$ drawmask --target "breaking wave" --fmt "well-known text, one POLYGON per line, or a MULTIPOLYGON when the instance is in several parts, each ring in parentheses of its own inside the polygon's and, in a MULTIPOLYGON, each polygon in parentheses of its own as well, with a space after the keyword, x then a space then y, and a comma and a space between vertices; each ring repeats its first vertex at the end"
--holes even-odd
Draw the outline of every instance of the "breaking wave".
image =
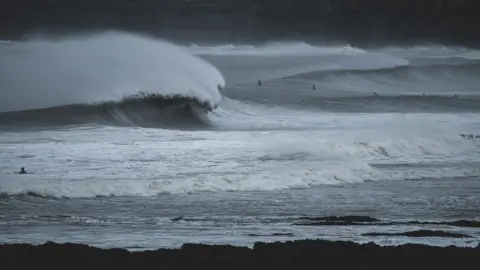
POLYGON ((109 32, 98 34, 75 37, 52 41, 36 38, 25 41, 0 44, 0 89, 2 98, 0 100, 0 112, 29 110, 68 105, 119 101, 124 98, 143 93, 167 99, 172 96, 190 100, 195 100, 211 108, 218 106, 221 100, 220 89, 226 85, 221 73, 214 66, 183 49, 167 42, 142 36, 118 32, 109 32))
POLYGON ((134 126, 163 128, 196 129, 209 127, 210 122, 206 114, 213 109, 208 104, 202 103, 199 100, 177 96, 166 97, 152 94, 148 95, 137 94, 137 95, 126 97, 119 101, 102 102, 97 104, 80 104, 60 106, 42 109, 38 109, 15 112, 8 112, 0 113, 0 127, 11 129, 23 127, 34 128, 45 128, 58 127, 72 125, 87 125, 134 126))
POLYGON ((275 172, 264 171, 253 174, 242 174, 225 176, 217 175, 194 177, 189 179, 137 180, 109 180, 103 179, 99 181, 41 181, 41 183, 33 182, 31 178, 28 181, 8 178, 12 183, 2 187, 0 196, 23 196, 21 195, 57 198, 83 198, 106 197, 128 197, 132 196, 145 197, 158 196, 164 194, 185 194, 210 192, 270 191, 292 189, 303 189, 334 185, 357 184, 372 181, 393 181, 434 180, 440 178, 459 178, 478 177, 480 173, 478 168, 455 170, 451 169, 423 170, 421 166, 413 168, 417 171, 410 170, 406 171, 398 170, 393 174, 363 163, 342 162, 328 170, 321 171, 310 168, 299 169, 292 172, 286 169, 275 172))
POLYGON ((465 95, 478 94, 476 78, 480 65, 477 52, 453 48, 390 48, 374 51, 368 51, 348 45, 332 46, 315 46, 301 42, 277 43, 273 42, 261 45, 251 45, 177 46, 165 42, 123 33, 111 32, 106 34, 67 39, 57 42, 34 40, 20 43, 12 42, 0 44, 0 53, 4 60, 0 65, 0 86, 4 97, 0 101, 0 126, 11 128, 21 126, 59 126, 75 124, 92 124, 138 126, 173 128, 197 128, 211 126, 206 113, 218 107, 224 95, 237 100, 267 103, 277 106, 290 105, 305 107, 311 105, 326 111, 373 112, 480 111, 479 98, 453 98, 458 93, 465 95), (250 91, 241 87, 255 82, 260 79, 270 86, 271 91, 259 91, 254 88, 250 91), (300 96, 291 90, 305 88, 300 96), (221 93, 227 80, 231 87, 221 93), (311 92, 312 84, 317 86, 317 91, 311 92), (380 96, 372 96, 375 91, 380 96), (241 90, 230 90, 237 87, 241 90))
MULTIPOLYGON (((418 137, 377 140, 356 140, 349 142, 334 142, 318 140, 308 146, 305 142, 309 139, 274 142, 259 147, 252 164, 243 168, 236 168, 234 173, 213 174, 200 171, 194 173, 184 174, 177 171, 160 173, 149 171, 148 167, 134 172, 118 167, 115 175, 95 173, 95 177, 86 177, 85 172, 72 172, 52 178, 41 173, 25 176, 4 176, 0 181, 1 188, 0 195, 9 196, 27 195, 32 196, 60 198, 86 198, 112 196, 134 196, 149 197, 164 194, 173 194, 209 192, 256 191, 267 191, 316 187, 373 181, 396 181, 445 178, 450 177, 478 177, 480 173, 478 163, 462 159, 455 160, 455 156, 462 153, 474 151, 476 142, 457 136, 444 134, 430 137, 418 137), (427 156, 424 162, 409 163, 407 158, 427 156), (441 157, 451 157, 449 166, 438 167, 443 162, 441 157), (381 168, 387 166, 399 166, 394 174, 381 168), (472 164, 459 170, 454 168, 456 164, 468 164, 472 164), (251 165, 261 169, 251 171, 251 165), (409 170, 409 165, 415 167, 409 170), (132 179, 132 173, 137 174, 132 179), (278 163, 286 165, 280 167, 278 163)), ((196 159, 194 152, 190 152, 192 159, 196 159)))
POLYGON ((255 56, 285 56, 318 55, 329 55, 347 54, 351 55, 365 53, 365 50, 348 45, 342 46, 315 46, 301 42, 270 42, 265 44, 256 46, 252 45, 239 45, 231 44, 207 46, 200 46, 194 43, 186 47, 196 54, 205 55, 220 55, 225 56, 232 55, 255 56))

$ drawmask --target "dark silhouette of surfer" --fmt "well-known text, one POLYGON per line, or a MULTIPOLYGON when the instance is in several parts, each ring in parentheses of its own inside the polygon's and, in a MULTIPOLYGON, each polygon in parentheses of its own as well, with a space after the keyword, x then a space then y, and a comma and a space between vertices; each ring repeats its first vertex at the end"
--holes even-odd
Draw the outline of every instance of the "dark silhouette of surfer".
POLYGON ((316 89, 315 85, 312 85, 312 90, 316 90, 316 89))
POLYGON ((27 174, 27 173, 24 167, 21 167, 21 168, 20 172, 15 172, 18 174, 27 174))
POLYGON ((184 217, 182 216, 177 216, 179 217, 172 218, 171 221, 175 221, 174 222, 182 220, 184 217))
POLYGON ((476 140, 474 139, 479 137, 478 135, 470 134, 459 134, 464 138, 465 138, 469 140, 476 140))
POLYGON ((258 86, 261 86, 262 84, 260 80, 258 80, 258 86))

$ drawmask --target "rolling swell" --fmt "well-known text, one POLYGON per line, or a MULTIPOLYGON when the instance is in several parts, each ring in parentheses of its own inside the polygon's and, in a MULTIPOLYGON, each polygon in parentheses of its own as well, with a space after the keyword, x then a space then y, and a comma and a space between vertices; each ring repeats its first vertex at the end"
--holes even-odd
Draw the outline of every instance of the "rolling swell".
POLYGON ((428 72, 432 73, 437 72, 449 72, 447 71, 457 72, 470 73, 470 75, 477 74, 480 69, 480 60, 469 60, 468 62, 456 63, 441 63, 435 64, 413 65, 409 65, 388 67, 384 67, 372 69, 348 69, 348 68, 333 70, 323 70, 315 72, 304 73, 291 76, 292 77, 304 77, 309 75, 326 74, 359 74, 366 75, 375 73, 378 74, 389 74, 393 75, 400 74, 411 71, 416 72, 428 72))
MULTIPOLYGON (((480 89, 478 85, 478 75, 480 71, 480 61, 476 59, 470 59, 459 57, 424 57, 420 54, 413 57, 404 57, 396 59, 408 59, 408 65, 387 65, 382 62, 387 58, 378 57, 378 63, 374 65, 367 58, 358 63, 358 56, 349 56, 341 61, 333 62, 312 71, 307 70, 265 81, 263 86, 275 89, 275 96, 269 91, 259 91, 258 87, 253 88, 243 87, 238 91, 232 90, 226 93, 229 97, 256 102, 276 104, 297 108, 312 108, 337 112, 433 112, 437 113, 448 112, 480 112, 480 89), (316 85, 316 89, 312 89, 312 85, 316 85)), ((326 63, 321 57, 319 62, 326 63)))
POLYGON ((350 112, 367 113, 376 112, 421 113, 449 113, 454 112, 471 113, 480 111, 480 97, 474 98, 461 98, 438 96, 403 95, 401 96, 365 96, 338 98, 319 98, 303 99, 298 102, 305 106, 310 106, 333 112, 350 112))
MULTIPOLYGON (((328 69, 322 69, 315 71, 308 71, 283 77, 283 79, 324 79, 329 77, 368 76, 382 76, 389 77, 393 80, 397 80, 401 79, 410 80, 418 79, 418 75, 434 77, 435 81, 444 80, 451 82, 455 79, 475 79, 480 70, 480 59, 451 56, 437 57, 425 57, 417 56, 413 58, 404 56, 396 58, 404 61, 409 64, 399 64, 395 63, 387 65, 383 63, 384 59, 380 58, 380 62, 376 65, 370 63, 374 58, 367 58, 366 64, 360 63, 364 65, 355 66, 351 63, 355 58, 350 58, 350 63, 340 67, 336 67, 328 69)), ((395 55, 382 54, 371 54, 374 56, 393 56, 395 55)))
POLYGON ((39 109, 0 113, 0 129, 33 128, 45 128, 60 127, 72 125, 85 125, 132 126, 180 129, 195 129, 206 128, 210 125, 207 115, 213 108, 195 99, 183 97, 179 95, 166 97, 157 95, 137 95, 127 97, 119 101, 111 101, 94 104, 76 104, 39 109))

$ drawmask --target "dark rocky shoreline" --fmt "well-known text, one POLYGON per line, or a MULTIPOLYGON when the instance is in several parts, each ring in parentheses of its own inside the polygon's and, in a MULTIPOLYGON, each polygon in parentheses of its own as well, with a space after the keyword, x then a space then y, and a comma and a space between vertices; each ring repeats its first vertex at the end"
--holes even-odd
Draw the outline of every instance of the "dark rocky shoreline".
MULTIPOLYGON (((410 230, 402 232, 380 231, 362 234, 372 238, 389 236, 410 237, 422 237, 465 238, 469 244, 476 244, 476 248, 448 247, 439 247, 415 244, 409 244, 398 246, 380 246, 374 243, 362 244, 344 241, 302 240, 268 243, 256 242, 252 248, 224 245, 184 244, 181 248, 131 252, 125 249, 103 249, 81 244, 48 242, 40 245, 24 244, 0 244, 0 270, 45 269, 53 270, 58 269, 113 269, 117 270, 130 269, 293 269, 381 269, 441 269, 466 268, 478 262, 480 255, 480 247, 474 233, 472 235, 449 231, 454 228, 477 229, 480 225, 479 220, 462 220, 439 222, 415 221, 404 222, 383 220, 375 217, 350 215, 352 216, 335 216, 301 217, 291 225, 313 226, 318 227, 335 225, 340 226, 379 226, 378 229, 395 225, 427 225, 442 226, 446 231, 439 228, 410 230)), ((294 234, 277 232, 267 235, 249 234, 250 237, 260 237, 264 236, 275 237, 294 236, 294 234)), ((179 217, 172 219, 173 223, 185 217, 179 217)))
POLYGON ((329 42, 340 41, 361 45, 430 42, 476 46, 480 46, 480 37, 477 33, 477 26, 480 22, 480 2, 475 0, 394 0, 390 1, 378 0, 319 0, 315 1, 303 0, 14 0, 6 0, 0 10, 0 37, 6 39, 18 39, 35 30, 40 30, 50 33, 72 33, 115 29, 145 33, 154 36, 159 35, 177 40, 218 40, 235 42, 291 39, 329 42))
POLYGON ((122 249, 103 249, 77 244, 58 244, 50 242, 38 246, 27 244, 10 244, 0 245, 0 269, 4 270, 39 269, 83 269, 113 269, 117 270, 128 269, 267 269, 399 269, 445 269, 468 268, 477 264, 480 257, 480 245, 475 248, 445 247, 445 248, 411 244, 393 247, 382 247, 372 243, 366 244, 358 244, 350 242, 313 240, 300 240, 281 243, 256 243, 253 248, 239 247, 224 245, 213 245, 185 244, 179 249, 159 249, 154 251, 132 252, 122 249))
POLYGON ((406 225, 445 225, 455 227, 476 228, 480 228, 480 221, 474 220, 461 220, 436 222, 432 221, 422 221, 418 220, 410 221, 393 221, 383 220, 368 216, 355 216, 351 215, 349 216, 331 216, 309 217, 300 217, 299 220, 306 220, 307 222, 296 223, 295 225, 306 226, 353 226, 351 225, 360 226, 369 226, 373 225, 378 226, 406 225))

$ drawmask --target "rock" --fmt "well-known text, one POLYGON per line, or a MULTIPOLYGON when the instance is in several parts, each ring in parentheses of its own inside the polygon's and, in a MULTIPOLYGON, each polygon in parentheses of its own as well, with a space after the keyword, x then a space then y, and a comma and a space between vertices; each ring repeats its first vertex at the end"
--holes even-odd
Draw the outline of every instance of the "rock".
POLYGON ((130 252, 123 249, 101 249, 85 245, 68 243, 64 244, 58 244, 50 242, 38 246, 26 244, 8 244, 0 245, 0 266, 1 270, 46 269, 52 270, 61 269, 81 270, 98 269, 113 269, 117 270, 130 269, 227 269, 231 270, 260 269, 293 269, 298 270, 309 269, 354 269, 358 270, 369 269, 424 269, 427 264, 429 269, 454 269, 464 265, 476 265, 480 256, 480 248, 439 247, 411 244, 394 247, 390 246, 384 247, 372 243, 364 244, 358 244, 353 242, 312 240, 299 240, 295 241, 268 243, 256 242, 253 248, 239 247, 224 245, 185 244, 179 249, 160 249, 152 251, 130 252))
POLYGON ((412 231, 400 233, 366 233, 361 235, 368 236, 399 236, 418 237, 440 237, 461 238, 472 238, 472 237, 468 235, 450 232, 443 231, 421 230, 415 230, 417 231, 412 231))
POLYGON ((459 220, 457 221, 449 222, 445 222, 446 225, 448 225, 460 227, 473 227, 477 228, 480 227, 480 221, 468 220, 459 220))
POLYGON ((248 236, 257 237, 261 236, 265 237, 272 236, 294 236, 294 234, 292 233, 276 233, 264 235, 256 234, 251 233, 253 234, 248 234, 248 236))
POLYGON ((480 227, 480 221, 472 220, 443 221, 439 222, 429 221, 386 221, 371 217, 365 216, 327 216, 323 217, 299 217, 300 220, 316 221, 314 222, 297 223, 294 225, 309 226, 356 226, 360 225, 367 226, 371 225, 380 226, 410 225, 446 225, 458 227, 472 227, 470 228, 480 227))
POLYGON ((315 217, 301 217, 300 219, 312 220, 315 221, 336 222, 353 222, 351 223, 358 222, 377 222, 381 220, 372 217, 366 216, 358 216, 350 215, 348 216, 335 216, 315 217))

